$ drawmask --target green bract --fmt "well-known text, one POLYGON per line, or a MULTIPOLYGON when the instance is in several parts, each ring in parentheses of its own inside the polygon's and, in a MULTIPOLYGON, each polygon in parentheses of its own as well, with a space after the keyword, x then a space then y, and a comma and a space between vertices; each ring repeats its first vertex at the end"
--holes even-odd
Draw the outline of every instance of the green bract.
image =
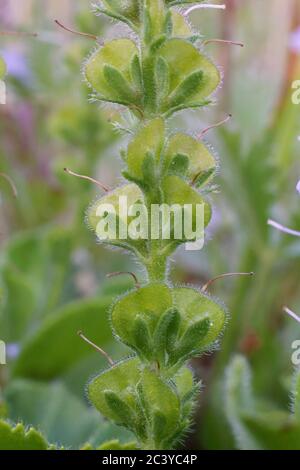
POLYGON ((92 55, 86 66, 86 78, 91 85, 100 95, 103 100, 115 102, 130 105, 132 104, 137 105, 139 102, 138 92, 135 87, 133 72, 136 57, 138 56, 138 50, 134 42, 128 39, 117 39, 108 43, 98 51, 92 55))
POLYGON ((167 39, 163 38, 152 46, 149 51, 141 57, 138 48, 134 42, 128 39, 122 39, 114 40, 106 44, 93 55, 86 64, 85 72, 87 80, 98 94, 100 100, 113 102, 122 104, 134 110, 138 115, 151 117, 171 114, 176 111, 190 107, 200 107, 207 103, 205 99, 209 97, 220 83, 220 73, 213 63, 209 60, 190 43, 180 38, 167 39))
POLYGON ((167 369, 176 365, 180 366, 184 360, 200 353, 212 346, 223 329, 225 321, 225 312, 218 304, 202 294, 191 288, 180 288, 172 289, 163 284, 152 283, 125 296, 114 305, 111 314, 112 325, 117 336, 148 362, 157 361, 161 367, 167 369))
MULTIPOLYGON (((224 309, 207 295, 190 287, 174 287, 167 275, 168 259, 180 244, 204 239, 204 230, 211 220, 211 206, 200 191, 212 181, 216 168, 216 162, 209 148, 201 141, 181 132, 171 134, 168 130, 168 118, 176 112, 189 108, 199 108, 210 104, 209 98, 220 84, 220 74, 213 62, 194 45, 200 35, 195 35, 180 11, 171 8, 200 2, 177 0, 104 0, 96 11, 125 23, 135 32, 135 39, 116 39, 104 44, 90 57, 85 66, 85 76, 99 100, 123 105, 135 116, 131 122, 138 122, 126 149, 121 152, 124 163, 123 174, 128 183, 107 193, 90 206, 87 216, 88 223, 100 241, 130 250, 145 270, 147 277, 142 285, 115 301, 110 313, 111 325, 116 339, 128 346, 134 356, 117 363, 91 381, 88 387, 89 399, 104 416, 129 429, 136 435, 138 446, 145 449, 162 449, 174 447, 190 425, 192 413, 199 388, 186 364, 189 359, 213 348, 225 325, 226 315, 224 309), (164 223, 153 232, 153 206, 158 207, 164 223), (178 224, 188 213, 190 234, 178 231, 178 224), (132 228, 138 229, 142 214, 147 227, 139 232, 141 236, 132 239, 132 228), (139 216, 133 211, 122 211, 124 199, 127 210, 131 205, 139 206, 139 216)), ((111 442, 104 448, 119 448, 118 442, 111 442)))
POLYGON ((143 368, 138 359, 129 359, 116 365, 92 380, 88 387, 88 394, 91 401, 103 415, 119 424, 124 425, 137 434, 140 440, 146 447, 151 446, 162 448, 164 443, 174 440, 174 429, 181 425, 181 417, 180 400, 173 387, 148 368, 143 368))

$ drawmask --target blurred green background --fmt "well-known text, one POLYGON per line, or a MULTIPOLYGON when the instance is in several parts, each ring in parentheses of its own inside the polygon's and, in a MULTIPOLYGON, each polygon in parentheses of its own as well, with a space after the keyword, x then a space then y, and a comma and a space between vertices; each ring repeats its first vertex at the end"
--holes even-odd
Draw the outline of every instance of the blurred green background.
MULTIPOLYGON (((120 151, 126 144, 126 137, 115 129, 127 117, 122 109, 91 103, 81 71, 82 63, 95 46, 93 41, 66 33, 55 24, 55 19, 78 30, 95 34, 101 39, 127 35, 126 27, 92 15, 90 0, 1 0, 0 31, 18 30, 39 33, 37 38, 0 36, 0 53, 7 62, 7 105, 0 105, 0 171, 12 177, 18 189, 18 198, 13 198, 9 187, 1 179, 0 194, 0 339, 7 343, 7 366, 0 366, 1 405, 0 416, 39 428, 53 442, 75 449, 88 441, 96 446, 113 437, 124 441, 130 438, 127 433, 103 420, 87 403, 84 391, 87 380, 106 366, 102 358, 78 338, 77 331, 82 329, 88 337, 117 359, 129 353, 111 337, 107 312, 112 300, 132 286, 130 277, 107 279, 106 274, 115 271, 133 271, 142 277, 132 259, 120 251, 107 250, 98 244, 84 222, 86 209, 100 191, 93 185, 65 174, 64 167, 95 177, 113 187, 122 181, 120 151)), ((208 111, 190 111, 177 115, 170 123, 170 129, 179 127, 194 133, 232 113, 233 117, 229 124, 206 135, 207 141, 213 145, 221 166, 212 195, 214 218, 208 230, 205 248, 198 253, 179 250, 171 263, 171 277, 176 283, 188 282, 198 287, 223 272, 254 271, 256 276, 226 279, 214 284, 210 292, 226 304, 230 315, 220 349, 208 356, 193 361, 194 373, 204 382, 193 429, 184 445, 194 449, 227 449, 251 446, 235 436, 236 432, 255 438, 258 447, 279 448, 283 424, 278 428, 277 410, 288 419, 291 383, 295 367, 291 360, 293 340, 300 339, 300 325, 281 312, 284 304, 300 314, 300 240, 269 228, 266 221, 271 217, 295 229, 300 229, 299 196, 294 189, 300 177, 300 106, 292 105, 292 82, 300 77, 300 2, 296 0, 226 0, 226 10, 195 11, 189 18, 205 38, 219 38, 242 41, 245 47, 211 44, 205 50, 223 70, 223 84, 217 95, 218 104, 208 111), (225 371, 236 352, 248 358, 252 372, 256 414, 272 412, 270 440, 263 436, 230 410, 230 400, 225 371)), ((300 431, 296 446, 300 450, 300 431)))

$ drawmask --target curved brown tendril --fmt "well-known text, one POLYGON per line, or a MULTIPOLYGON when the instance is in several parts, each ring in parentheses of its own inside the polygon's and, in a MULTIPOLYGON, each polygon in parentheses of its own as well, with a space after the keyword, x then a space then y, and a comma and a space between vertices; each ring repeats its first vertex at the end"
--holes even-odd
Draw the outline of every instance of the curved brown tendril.
POLYGON ((4 173, 0 172, 0 176, 6 180, 9 184, 12 190, 14 197, 16 197, 18 196, 18 192, 16 186, 13 181, 11 177, 4 173))
POLYGON ((98 352, 103 356, 105 357, 108 362, 111 366, 114 366, 114 362, 106 352, 94 343, 87 338, 83 333, 82 331, 78 331, 78 336, 91 346, 98 352))
POLYGON ((214 39, 208 39, 203 41, 202 44, 204 46, 205 46, 212 43, 221 43, 232 45, 236 45, 242 47, 244 47, 244 44, 241 42, 232 41, 230 40, 216 39, 212 38, 214 39))
POLYGON ((99 181, 91 177, 84 175, 78 174, 67 168, 64 168, 64 171, 68 174, 72 176, 78 177, 78 178, 86 180, 91 182, 97 185, 103 190, 108 193, 111 189, 110 188, 99 181))
POLYGON ((56 20, 54 20, 56 24, 64 30, 73 34, 75 34, 84 37, 94 40, 96 40, 98 39, 97 36, 89 33, 80 32, 72 29, 63 25, 60 21, 56 20))
POLYGON ((256 273, 252 272, 247 273, 241 272, 237 272, 233 273, 226 273, 218 276, 210 280, 205 284, 201 290, 202 292, 206 292, 210 286, 211 285, 216 281, 220 279, 222 279, 226 277, 237 276, 252 276, 256 273))
POLYGON ((228 116, 226 118, 219 122, 210 126, 209 126, 202 131, 201 132, 198 137, 201 140, 207 132, 224 124, 228 122, 232 117, 231 113, 230 115, 229 113, 228 116))
POLYGON ((105 276, 108 278, 110 278, 122 275, 131 275, 135 282, 135 286, 138 290, 141 286, 138 280, 136 275, 132 272, 125 271, 127 272, 116 272, 110 273, 105 276))

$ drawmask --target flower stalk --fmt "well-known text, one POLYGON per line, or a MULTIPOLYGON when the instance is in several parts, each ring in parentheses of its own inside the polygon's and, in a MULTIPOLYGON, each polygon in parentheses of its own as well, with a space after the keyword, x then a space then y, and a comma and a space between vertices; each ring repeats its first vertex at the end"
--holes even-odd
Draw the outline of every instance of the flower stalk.
POLYGON ((165 238, 160 227, 155 237, 133 238, 125 229, 136 221, 132 213, 124 214, 120 208, 124 198, 132 204, 139 204, 140 211, 146 210, 148 226, 152 227, 151 208, 156 205, 183 209, 187 204, 191 209, 191 225, 195 227, 197 206, 203 207, 203 224, 205 229, 211 218, 211 205, 205 198, 205 188, 212 182, 216 169, 216 162, 209 148, 202 141, 182 132, 172 133, 168 132, 168 119, 177 112, 187 109, 201 109, 210 102, 210 97, 220 84, 219 69, 194 45, 193 32, 185 18, 195 8, 224 8, 224 5, 208 5, 201 2, 162 0, 130 0, 126 2, 105 0, 95 7, 95 12, 124 23, 135 33, 136 40, 129 38, 115 39, 100 46, 86 62, 84 70, 86 80, 99 101, 119 105, 128 110, 139 123, 126 149, 122 152, 124 185, 113 190, 109 190, 88 209, 87 222, 101 243, 131 252, 147 273, 145 282, 140 284, 134 274, 135 288, 115 301, 109 313, 114 336, 132 350, 131 356, 113 364, 88 384, 88 395, 91 402, 104 416, 134 433, 139 447, 145 449, 170 449, 176 447, 191 425, 193 411, 199 390, 199 386, 187 364, 190 359, 212 349, 225 325, 226 315, 222 306, 207 294, 189 286, 174 286, 169 277, 169 258, 181 244, 199 242, 196 232, 191 239, 184 234, 176 236, 175 217, 169 219, 170 236, 165 238), (106 237, 100 235, 99 226, 108 226, 114 212, 118 214, 117 220, 118 232, 106 237), (185 6, 198 3, 183 13, 173 6, 185 6))

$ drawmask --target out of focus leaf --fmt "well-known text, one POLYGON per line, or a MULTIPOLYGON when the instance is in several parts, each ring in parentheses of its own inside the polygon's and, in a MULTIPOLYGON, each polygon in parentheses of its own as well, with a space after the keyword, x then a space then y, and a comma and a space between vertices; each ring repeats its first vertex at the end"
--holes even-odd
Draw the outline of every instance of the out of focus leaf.
POLYGON ((58 383, 48 384, 24 380, 16 380, 11 383, 6 390, 5 395, 9 409, 9 418, 13 421, 18 423, 21 419, 24 424, 39 428, 47 438, 49 442, 62 446, 75 449, 87 442, 97 433, 97 438, 98 444, 113 435, 117 436, 117 431, 114 426, 100 418, 97 412, 89 408, 62 385, 58 383))
POLYGON ((227 371, 226 384, 226 412, 236 440, 237 445, 240 449, 253 450, 300 450, 300 422, 297 414, 299 407, 299 371, 297 374, 295 384, 295 390, 293 393, 295 414, 275 409, 269 411, 265 405, 262 409, 253 396, 251 386, 251 376, 248 364, 243 357, 237 356, 232 361, 227 371))
POLYGON ((111 302, 110 298, 98 299, 86 300, 72 303, 63 307, 44 321, 40 329, 27 340, 15 365, 14 370, 14 375, 44 380, 48 380, 63 374, 71 368, 76 362, 93 353, 93 349, 82 341, 77 334, 80 329, 93 341, 104 347, 112 340, 109 324, 107 320, 107 310, 111 302))

